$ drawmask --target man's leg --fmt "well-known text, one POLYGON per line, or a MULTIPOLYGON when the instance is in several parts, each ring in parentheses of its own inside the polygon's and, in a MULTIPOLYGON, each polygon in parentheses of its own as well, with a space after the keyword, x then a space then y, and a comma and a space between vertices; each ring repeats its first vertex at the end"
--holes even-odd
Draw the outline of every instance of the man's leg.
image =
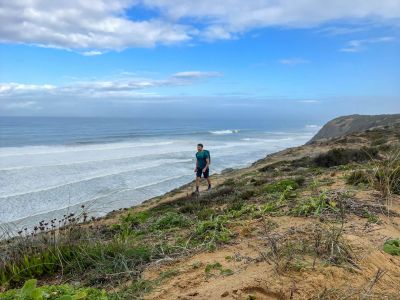
POLYGON ((212 189, 211 188, 211 182, 209 176, 209 167, 206 171, 206 172, 203 173, 205 179, 207 180, 208 184, 208 190, 212 189))
POLYGON ((208 189, 211 189, 211 182, 209 177, 207 177, 208 187, 208 189))
POLYGON ((200 181, 201 179, 202 170, 201 169, 197 169, 196 174, 196 192, 199 192, 200 181))
POLYGON ((200 182, 201 177, 196 176, 196 192, 199 192, 199 188, 200 182))

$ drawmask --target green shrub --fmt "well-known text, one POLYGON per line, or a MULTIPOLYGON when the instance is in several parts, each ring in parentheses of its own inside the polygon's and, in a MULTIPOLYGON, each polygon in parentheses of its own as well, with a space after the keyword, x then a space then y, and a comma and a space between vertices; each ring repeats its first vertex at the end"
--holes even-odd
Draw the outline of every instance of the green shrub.
POLYGON ((111 283, 110 278, 108 278, 108 274, 121 274, 121 277, 116 276, 111 279, 115 280, 126 277, 130 278, 130 272, 126 273, 127 270, 139 270, 142 265, 149 262, 153 253, 150 247, 143 245, 116 240, 109 243, 103 243, 99 242, 93 245, 83 245, 75 248, 76 254, 74 258, 68 261, 64 261, 64 274, 80 274, 80 281, 92 285, 105 284, 104 280, 111 283))
POLYGON ((236 209, 231 209, 227 211, 226 217, 227 217, 232 220, 232 219, 235 220, 243 216, 247 217, 254 218, 261 216, 261 212, 263 212, 254 204, 246 204, 239 207, 236 207, 236 209))
POLYGON ((392 160, 387 160, 378 163, 375 169, 375 185, 377 189, 381 191, 384 197, 385 197, 391 194, 400 194, 400 152, 399 155, 396 159, 392 160))
POLYGON ((234 186, 235 184, 235 180, 232 178, 228 178, 230 179, 226 179, 222 184, 224 186, 234 186))
POLYGON ((9 291, 0 294, 0 299, 5 300, 45 300, 43 299, 52 300, 107 300, 107 295, 105 291, 93 288, 76 288, 69 285, 46 285, 41 287, 37 287, 37 280, 32 279, 25 282, 24 286, 20 289, 9 290, 9 291))
POLYGON ((254 189, 247 189, 245 190, 240 192, 238 196, 239 198, 243 200, 247 200, 251 198, 255 195, 255 193, 254 189))
POLYGON ((44 275, 52 275, 60 269, 62 263, 61 259, 66 260, 72 259, 75 256, 73 247, 66 245, 58 247, 51 247, 43 251, 39 251, 36 253, 25 254, 18 260, 11 260, 3 263, 2 268, 0 271, 0 284, 9 284, 13 285, 17 283, 22 282, 33 277, 38 277, 44 275))
POLYGON ((350 173, 346 179, 346 183, 351 185, 355 185, 356 186, 360 184, 368 184, 369 182, 369 176, 366 171, 360 170, 355 170, 350 173))
POLYGON ((157 220, 155 222, 153 226, 153 228, 161 230, 163 229, 167 229, 179 227, 184 227, 190 224, 190 221, 185 215, 174 212, 167 212, 166 214, 162 216, 157 220))
POLYGON ((292 190, 299 188, 299 185, 295 180, 291 179, 283 179, 283 180, 273 183, 266 185, 263 189, 264 192, 267 193, 280 193, 284 192, 289 188, 287 187, 291 187, 292 190))
POLYGON ((143 294, 144 294, 151 291, 154 287, 156 283, 156 282, 151 281, 147 280, 139 279, 134 281, 131 285, 124 288, 120 290, 119 291, 109 295, 109 299, 111 300, 132 299, 142 299, 143 294))
POLYGON ((233 186, 222 186, 222 187, 214 189, 212 189, 210 193, 204 194, 203 193, 203 198, 216 198, 226 196, 231 194, 235 192, 235 190, 233 186))
POLYGON ((203 210, 204 206, 203 204, 198 201, 185 201, 187 202, 183 203, 182 204, 178 209, 179 212, 182 213, 196 214, 203 210))
POLYGON ((216 262, 212 264, 207 264, 205 268, 205 272, 207 276, 208 276, 212 275, 212 271, 219 271, 220 275, 227 276, 233 275, 235 273, 230 269, 223 268, 223 266, 218 262, 216 262))
POLYGON ((119 224, 115 224, 111 226, 112 229, 117 231, 119 234, 121 238, 126 238, 134 234, 139 234, 141 233, 139 229, 140 225, 144 224, 149 218, 151 213, 147 210, 144 211, 142 211, 134 213, 133 214, 129 213, 126 215, 121 217, 120 219, 120 223, 119 224))
POLYGON ((375 139, 371 142, 371 146, 379 146, 386 143, 387 142, 387 138, 385 137, 381 137, 376 139, 375 139))
POLYGON ((362 162, 367 161, 378 156, 378 150, 374 148, 367 148, 365 147, 360 149, 350 149, 338 148, 332 149, 325 153, 321 154, 314 159, 315 165, 319 167, 325 167, 325 168, 347 164, 351 162, 362 162))
POLYGON ((383 248, 384 252, 385 252, 392 255, 400 256, 400 239, 393 239, 385 242, 383 248))
POLYGON ((144 211, 137 212, 133 214, 129 213, 128 214, 128 215, 122 217, 121 220, 122 223, 128 223, 131 225, 137 225, 142 224, 146 222, 150 216, 150 214, 148 210, 144 210, 144 211))
POLYGON ((213 215, 215 215, 215 210, 211 208, 204 208, 201 210, 196 214, 199 220, 206 220, 212 218, 213 215))
POLYGON ((377 224, 381 222, 379 216, 371 212, 366 208, 363 209, 363 213, 362 215, 363 217, 368 219, 368 222, 372 223, 376 223, 377 224))
POLYGON ((216 262, 212 264, 207 264, 205 268, 205 273, 209 273, 213 270, 219 270, 223 267, 222 266, 219 262, 216 262))
POLYGON ((294 180, 298 185, 299 186, 303 186, 306 180, 304 176, 296 176, 294 179, 294 180))
POLYGON ((231 237, 231 233, 226 226, 227 222, 227 217, 223 215, 219 215, 214 217, 209 220, 201 221, 197 223, 196 230, 196 238, 201 242, 205 242, 209 249, 215 249, 217 243, 225 243, 229 241, 231 237))
POLYGON ((230 203, 229 204, 227 207, 227 211, 240 211, 245 204, 245 201, 241 199, 236 199, 230 203))
POLYGON ((220 272, 221 275, 226 276, 230 276, 234 274, 234 272, 230 269, 226 268, 228 269, 222 269, 220 272))
POLYGON ((262 212, 269 214, 268 213, 276 212, 279 208, 276 203, 275 201, 273 202, 269 202, 261 207, 262 212))
POLYGON ((380 152, 387 152, 385 153, 392 151, 394 150, 392 149, 395 149, 399 147, 399 145, 386 144, 382 144, 377 147, 378 148, 380 152))
POLYGON ((3 267, 0 276, 3 284, 13 287, 29 278, 50 275, 60 270, 62 265, 63 274, 72 278, 79 277, 80 281, 86 284, 95 285, 101 283, 110 274, 120 274, 122 275, 113 277, 114 280, 129 275, 125 270, 138 268, 149 261, 153 253, 151 248, 141 245, 134 241, 132 243, 125 240, 117 239, 107 242, 102 241, 72 244, 68 247, 64 246, 57 247, 48 257, 43 255, 47 251, 30 256, 26 256, 21 262, 13 261, 3 267))
POLYGON ((337 203, 334 201, 329 199, 329 198, 325 193, 321 193, 318 197, 310 197, 298 203, 291 211, 291 213, 297 216, 322 215, 326 210, 330 210, 337 213, 337 207, 336 209, 337 203))

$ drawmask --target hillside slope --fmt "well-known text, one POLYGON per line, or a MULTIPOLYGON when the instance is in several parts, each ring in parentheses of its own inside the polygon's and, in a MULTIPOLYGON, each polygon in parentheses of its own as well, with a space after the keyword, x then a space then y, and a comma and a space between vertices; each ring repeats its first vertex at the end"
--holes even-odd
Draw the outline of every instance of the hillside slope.
POLYGON ((352 115, 339 117, 332 120, 325 124, 319 131, 310 141, 309 143, 319 140, 324 140, 337 137, 343 136, 351 133, 360 132, 377 127, 389 126, 400 123, 400 114, 394 114, 390 115, 352 115))
POLYGON ((25 280, 34 277, 52 297, 69 294, 103 295, 78 299, 196 299, 400 299, 400 244, 400 204, 400 170, 400 163, 399 154, 400 125, 394 125, 389 128, 380 128, 289 149, 270 155, 249 167, 211 176, 215 186, 211 192, 202 191, 200 196, 193 194, 194 182, 148 201, 139 206, 111 213, 105 218, 77 224, 78 216, 67 216, 67 225, 61 230, 36 233, 27 238, 22 237, 0 244, 0 282, 5 293, 0 294, 0 299, 15 299, 18 290, 9 290, 21 286, 25 280), (390 185, 381 184, 390 172, 390 185))

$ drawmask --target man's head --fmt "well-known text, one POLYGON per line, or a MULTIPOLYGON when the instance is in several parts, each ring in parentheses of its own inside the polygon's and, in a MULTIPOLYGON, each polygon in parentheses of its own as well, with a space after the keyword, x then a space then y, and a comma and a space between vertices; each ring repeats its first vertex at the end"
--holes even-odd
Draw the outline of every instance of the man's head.
POLYGON ((198 145, 197 143, 197 149, 198 151, 202 151, 203 149, 203 144, 199 143, 198 145))

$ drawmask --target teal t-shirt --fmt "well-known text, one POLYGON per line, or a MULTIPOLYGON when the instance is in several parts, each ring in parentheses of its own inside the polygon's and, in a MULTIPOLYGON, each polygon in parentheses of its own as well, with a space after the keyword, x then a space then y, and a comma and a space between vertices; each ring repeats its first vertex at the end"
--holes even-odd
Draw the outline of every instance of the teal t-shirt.
POLYGON ((208 158, 209 160, 209 156, 207 152, 203 150, 204 151, 198 152, 196 154, 197 164, 198 168, 199 168, 203 169, 206 165, 207 164, 206 159, 208 158))

